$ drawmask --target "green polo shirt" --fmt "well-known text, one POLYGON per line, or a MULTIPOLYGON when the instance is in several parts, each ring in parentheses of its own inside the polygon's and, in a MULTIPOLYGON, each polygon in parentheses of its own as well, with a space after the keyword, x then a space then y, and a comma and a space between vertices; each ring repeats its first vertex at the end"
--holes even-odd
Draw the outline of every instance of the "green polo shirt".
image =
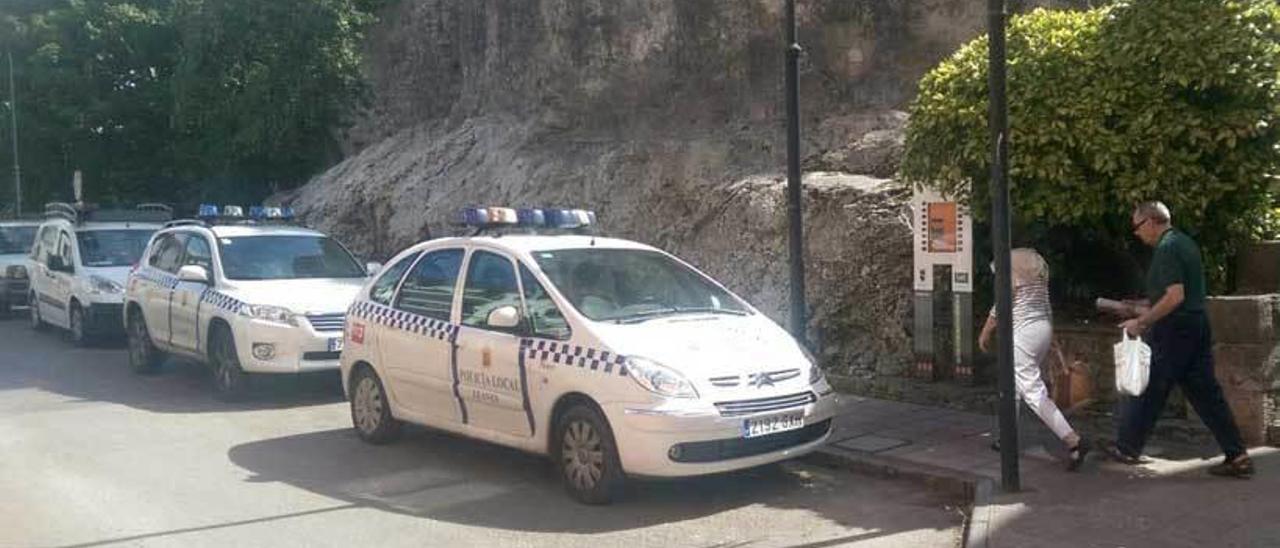
POLYGON ((1171 314, 1179 314, 1204 311, 1205 295, 1205 281, 1201 256, 1198 246, 1190 237, 1180 231, 1171 228, 1164 233, 1156 245, 1146 280, 1146 290, 1148 298, 1153 306, 1164 294, 1169 285, 1182 284, 1184 289, 1184 301, 1171 314))

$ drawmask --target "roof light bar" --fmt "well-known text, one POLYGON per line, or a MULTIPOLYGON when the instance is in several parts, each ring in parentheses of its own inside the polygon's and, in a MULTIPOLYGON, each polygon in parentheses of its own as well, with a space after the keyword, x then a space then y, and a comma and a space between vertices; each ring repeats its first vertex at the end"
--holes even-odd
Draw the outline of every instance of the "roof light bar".
POLYGON ((552 209, 526 208, 516 209, 504 207, 469 207, 463 209, 460 214, 461 225, 478 228, 515 227, 561 229, 576 229, 585 228, 596 224, 596 214, 592 211, 581 209, 552 209))

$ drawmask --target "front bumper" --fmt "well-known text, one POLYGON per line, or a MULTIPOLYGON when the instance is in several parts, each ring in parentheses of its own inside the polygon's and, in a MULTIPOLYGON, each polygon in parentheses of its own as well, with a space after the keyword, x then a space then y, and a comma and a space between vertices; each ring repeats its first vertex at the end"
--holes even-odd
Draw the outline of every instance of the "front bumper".
POLYGON ((29 280, 25 278, 13 279, 15 278, 4 278, 0 280, 0 302, 6 303, 10 306, 24 306, 27 301, 27 296, 30 289, 29 280))
POLYGON ((124 333, 122 316, 123 308, 123 303, 90 303, 85 311, 85 327, 87 332, 99 335, 119 335, 124 333))
POLYGON ((246 373, 291 374, 327 371, 338 371, 340 350, 331 350, 330 340, 335 339, 342 341, 343 331, 317 331, 302 319, 297 327, 257 319, 237 318, 233 330, 241 367, 246 373), (268 357, 264 349, 268 346, 272 349, 268 357), (255 346, 261 347, 255 353, 255 346))
POLYGON ((723 416, 713 407, 698 407, 692 402, 689 408, 637 406, 633 404, 605 405, 605 411, 612 426, 624 470, 631 475, 650 477, 678 477, 717 473, 752 467, 797 457, 819 448, 829 438, 837 404, 834 392, 816 396, 816 401, 805 405, 751 415, 723 416), (751 438, 744 438, 742 432, 743 420, 797 412, 803 413, 803 428, 751 438))

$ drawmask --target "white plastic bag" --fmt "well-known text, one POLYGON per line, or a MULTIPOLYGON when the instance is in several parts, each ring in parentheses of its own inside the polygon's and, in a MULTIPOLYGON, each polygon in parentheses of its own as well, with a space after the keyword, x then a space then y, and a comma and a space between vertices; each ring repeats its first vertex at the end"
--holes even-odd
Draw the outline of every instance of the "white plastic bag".
POLYGON ((1113 346, 1116 369, 1115 377, 1117 390, 1121 393, 1133 396, 1140 396, 1145 390, 1148 384, 1150 372, 1151 348, 1139 338, 1130 338, 1126 331, 1122 329, 1122 341, 1113 346))

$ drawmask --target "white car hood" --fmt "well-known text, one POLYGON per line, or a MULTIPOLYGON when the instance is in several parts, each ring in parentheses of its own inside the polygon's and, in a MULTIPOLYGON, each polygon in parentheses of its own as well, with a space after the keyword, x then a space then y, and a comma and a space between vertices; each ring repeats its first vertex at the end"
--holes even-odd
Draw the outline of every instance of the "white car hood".
MULTIPOLYGON (((97 276, 114 282, 123 287, 127 286, 129 276, 133 267, 124 266, 119 267, 83 267, 84 273, 90 276, 97 276)), ((85 276, 86 281, 88 276, 85 276)))
POLYGON ((637 324, 625 325, 597 323, 592 326, 606 347, 624 355, 644 357, 679 371, 697 384, 709 378, 798 368, 807 373, 809 362, 792 337, 762 314, 750 316, 711 315, 681 316, 657 319, 637 324))
POLYGON ((314 314, 345 313, 366 280, 360 278, 342 279, 297 279, 258 281, 237 281, 220 291, 247 304, 281 306, 299 314, 314 314))

